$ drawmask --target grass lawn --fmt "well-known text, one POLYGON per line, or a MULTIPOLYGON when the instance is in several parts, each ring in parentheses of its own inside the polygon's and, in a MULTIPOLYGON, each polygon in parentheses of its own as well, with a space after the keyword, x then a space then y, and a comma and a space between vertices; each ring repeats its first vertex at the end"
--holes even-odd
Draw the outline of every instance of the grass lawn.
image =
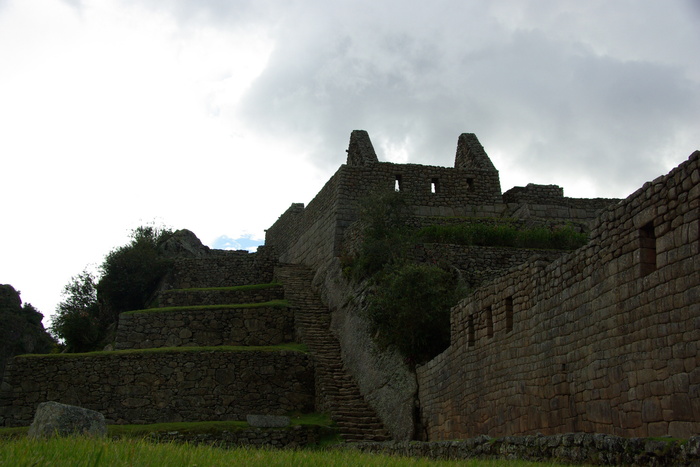
POLYGON ((136 439, 123 439, 117 440, 74 437, 36 441, 25 438, 0 441, 0 466, 228 466, 232 465, 253 466, 407 466, 526 466, 561 465, 514 461, 488 461, 482 460, 460 461, 440 461, 369 454, 348 450, 333 449, 329 450, 308 449, 290 450, 275 450, 260 448, 240 448, 228 450, 206 446, 193 446, 185 444, 156 444, 136 439))

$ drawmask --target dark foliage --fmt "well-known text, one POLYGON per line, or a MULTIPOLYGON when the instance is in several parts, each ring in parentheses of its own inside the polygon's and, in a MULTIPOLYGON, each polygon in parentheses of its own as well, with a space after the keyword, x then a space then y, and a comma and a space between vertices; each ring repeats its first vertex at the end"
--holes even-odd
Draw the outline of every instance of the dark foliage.
POLYGON ((457 276, 434 265, 406 263, 382 275, 377 284, 376 291, 369 300, 368 314, 374 329, 377 343, 384 348, 394 345, 406 358, 409 363, 424 363, 446 349, 450 342, 450 310, 457 302, 460 297, 457 276))
POLYGON ((425 362, 445 349, 449 344, 449 323, 450 309, 458 299, 458 280, 452 273, 435 265, 415 264, 406 261, 407 252, 415 240, 411 231, 407 228, 408 210, 401 193, 389 192, 372 195, 362 201, 360 208, 360 222, 364 225, 363 240, 359 253, 355 258, 346 258, 347 270, 356 281, 366 280, 372 287, 373 292, 369 297, 367 313, 378 344, 382 347, 396 347, 410 364, 425 362))
POLYGON ((64 299, 59 305, 51 327, 53 334, 63 341, 68 352, 85 352, 101 349, 112 340, 120 313, 131 310, 144 309, 170 267, 170 260, 164 256, 158 247, 173 234, 170 230, 150 226, 135 228, 128 244, 112 250, 105 258, 100 268, 101 276, 98 280, 86 271, 72 278, 64 290, 64 299))
POLYGON ((369 196, 361 202, 359 220, 364 225, 363 242, 356 257, 343 257, 344 270, 356 281, 365 281, 373 287, 368 302, 368 317, 374 329, 377 343, 383 348, 394 346, 412 363, 422 363, 436 356, 449 345, 450 310, 466 292, 466 288, 447 265, 412 264, 406 259, 408 250, 418 243, 445 243, 469 245, 548 249, 574 249, 586 244, 587 236, 571 226, 556 228, 523 228, 506 221, 491 223, 469 222, 450 225, 435 225, 413 230, 407 227, 408 209, 401 194, 389 192, 369 196))
POLYGON ((29 303, 22 304, 19 293, 10 285, 0 285, 0 380, 3 373, 6 360, 15 355, 27 353, 48 353, 55 348, 56 342, 44 328, 42 323, 43 315, 29 303))
POLYGON ((404 260, 408 239, 405 223, 407 216, 407 208, 404 199, 400 193, 392 192, 371 195, 361 200, 359 212, 360 221, 365 225, 364 236, 359 255, 351 262, 349 271, 354 279, 359 280, 369 278, 393 264, 399 263, 404 260))
POLYGON ((63 295, 64 299, 57 307, 56 314, 52 319, 51 332, 64 343, 67 352, 85 352, 99 349, 107 334, 108 326, 100 320, 100 312, 98 304, 94 278, 88 271, 84 271, 80 274, 72 278, 70 282, 64 287, 63 295))
POLYGON ((167 272, 170 266, 170 260, 164 257, 159 250, 159 245, 172 235, 172 231, 168 229, 161 229, 148 226, 138 228, 132 232, 130 243, 114 250, 107 255, 101 267, 101 277, 96 286, 97 295, 100 305, 100 321, 108 326, 117 322, 119 313, 126 311, 146 308, 148 301, 152 296, 160 281, 167 272))

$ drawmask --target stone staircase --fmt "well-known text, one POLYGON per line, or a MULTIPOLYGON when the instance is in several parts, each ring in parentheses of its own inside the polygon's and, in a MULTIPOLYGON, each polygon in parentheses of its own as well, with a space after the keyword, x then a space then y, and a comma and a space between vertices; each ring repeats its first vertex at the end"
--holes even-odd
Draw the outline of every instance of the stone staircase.
MULTIPOLYGON (((10 384, 4 384, 0 400, 0 421, 9 426, 21 426, 30 423, 36 401, 51 400, 82 406, 103 412, 111 424, 144 424, 179 421, 245 420, 247 414, 281 415, 287 413, 327 412, 336 424, 340 436, 347 442, 390 440, 390 435, 374 411, 366 402, 353 378, 344 366, 339 342, 330 329, 331 314, 311 288, 313 271, 301 265, 277 265, 274 270, 275 283, 227 287, 215 282, 216 288, 207 288, 204 280, 183 289, 170 288, 159 292, 158 308, 128 312, 121 315, 113 352, 49 358, 28 358, 15 362, 10 384), (304 343, 309 353, 300 352, 292 343, 304 343)), ((220 266, 202 258, 197 263, 201 269, 211 272, 220 266)), ((173 281, 169 287, 183 286, 183 281, 173 281)), ((210 274, 200 274, 205 280, 210 274)))
POLYGON ((285 297, 294 310, 297 339, 304 343, 313 357, 316 371, 317 404, 330 414, 338 427, 341 436, 346 442, 379 441, 391 440, 391 436, 372 408, 367 404, 354 379, 345 367, 342 360, 340 344, 330 329, 330 313, 312 289, 313 271, 301 265, 279 265, 275 270, 275 278, 284 285, 285 297))

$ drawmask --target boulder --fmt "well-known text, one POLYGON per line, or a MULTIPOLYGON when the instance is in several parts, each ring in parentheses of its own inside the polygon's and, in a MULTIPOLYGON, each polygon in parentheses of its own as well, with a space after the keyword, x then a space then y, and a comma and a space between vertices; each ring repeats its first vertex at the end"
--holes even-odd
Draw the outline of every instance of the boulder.
POLYGON ((28 437, 33 438, 45 438, 57 436, 82 435, 96 437, 104 437, 107 433, 105 418, 101 413, 80 407, 62 404, 57 402, 50 401, 39 404, 33 421, 28 431, 28 437))
POLYGON ((286 427, 290 425, 290 417, 285 416, 265 415, 247 415, 246 419, 248 423, 251 427, 268 428, 279 428, 286 427))
POLYGON ((199 258, 207 256, 210 252, 210 248, 202 244, 202 243, 194 233, 186 229, 182 229, 173 233, 172 236, 162 243, 159 247, 164 256, 169 257, 192 258, 199 258))

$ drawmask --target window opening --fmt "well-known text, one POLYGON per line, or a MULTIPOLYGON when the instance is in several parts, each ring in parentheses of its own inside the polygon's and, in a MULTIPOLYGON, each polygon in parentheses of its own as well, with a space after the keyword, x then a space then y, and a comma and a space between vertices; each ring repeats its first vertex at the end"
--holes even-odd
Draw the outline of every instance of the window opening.
POLYGON ((510 296, 506 298, 505 302, 506 322, 506 332, 508 333, 512 331, 513 327, 513 298, 514 297, 510 296))
POLYGON ((431 181, 431 193, 433 193, 434 194, 439 192, 439 186, 438 179, 436 178, 432 178, 431 181))
POLYGON ((474 321, 474 317, 471 313, 468 318, 468 346, 472 348, 475 344, 475 336, 474 321))
POLYGON ((396 175, 395 182, 395 190, 396 192, 400 192, 402 189, 402 184, 401 175, 396 175))
POLYGON ((494 334, 494 332, 492 306, 488 306, 485 310, 485 314, 487 329, 487 337, 489 338, 493 338, 494 334))
POLYGON ((640 269, 641 275, 643 277, 656 270, 657 266, 656 259, 656 238, 655 236, 653 222, 649 222, 639 230, 640 269))
POLYGON ((473 191, 474 189, 474 179, 472 178, 467 178, 467 183, 468 191, 473 191))

